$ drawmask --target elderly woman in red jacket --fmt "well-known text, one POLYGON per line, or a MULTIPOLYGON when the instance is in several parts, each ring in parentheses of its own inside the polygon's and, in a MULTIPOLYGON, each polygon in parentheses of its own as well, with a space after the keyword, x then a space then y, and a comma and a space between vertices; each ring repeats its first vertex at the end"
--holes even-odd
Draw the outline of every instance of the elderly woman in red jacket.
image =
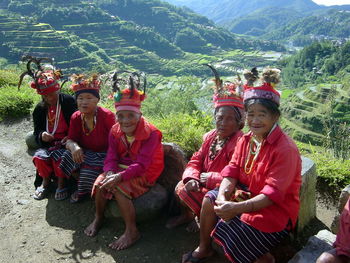
POLYGON ((279 70, 267 68, 263 73, 263 85, 258 87, 246 86, 244 94, 244 104, 247 116, 247 123, 251 131, 240 138, 230 163, 220 172, 223 177, 219 190, 209 191, 204 199, 200 217, 205 219, 205 225, 200 230, 200 244, 195 250, 183 255, 183 263, 197 262, 213 255, 210 236, 221 246, 230 262, 274 262, 274 257, 268 252, 281 241, 296 224, 299 208, 299 191, 301 183, 301 159, 296 144, 282 130, 277 123, 280 116, 279 105, 280 95, 274 88, 274 84, 279 83, 279 70))
POLYGON ((144 92, 138 90, 134 85, 131 77, 130 89, 118 90, 118 93, 114 96, 115 100, 117 122, 112 128, 109 134, 108 142, 109 142, 107 154, 104 164, 104 173, 99 176, 95 182, 95 186, 92 193, 95 197, 96 211, 94 220, 85 230, 86 236, 95 236, 101 226, 105 207, 108 200, 114 198, 117 202, 120 211, 125 223, 125 230, 123 235, 109 245, 110 248, 118 250, 126 249, 133 244, 139 239, 140 234, 136 226, 136 218, 135 209, 132 200, 146 193, 152 187, 164 168, 164 160, 162 144, 161 145, 162 134, 159 130, 145 119, 142 115, 140 110, 141 104, 145 97, 144 92))
POLYGON ((215 108, 214 116, 216 128, 207 133, 203 137, 203 143, 199 151, 194 154, 188 164, 183 174, 182 179, 178 184, 175 191, 180 200, 183 210, 179 216, 172 218, 167 222, 166 227, 172 228, 181 224, 191 222, 186 229, 191 232, 198 230, 197 223, 193 220, 196 215, 199 219, 202 201, 207 191, 217 188, 222 181, 221 170, 227 165, 231 158, 238 140, 243 134, 241 130, 244 125, 244 121, 243 100, 239 85, 229 82, 223 84, 215 69, 211 67, 217 77, 214 92, 213 100, 215 108))

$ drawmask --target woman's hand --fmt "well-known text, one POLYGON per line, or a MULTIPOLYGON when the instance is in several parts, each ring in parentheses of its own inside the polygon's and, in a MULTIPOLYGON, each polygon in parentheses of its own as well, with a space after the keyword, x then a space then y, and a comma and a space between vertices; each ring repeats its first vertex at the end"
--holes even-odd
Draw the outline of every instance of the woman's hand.
POLYGON ((239 206, 238 203, 233 202, 229 201, 221 201, 217 200, 215 201, 216 205, 214 206, 214 210, 216 214, 216 215, 223 219, 223 220, 227 222, 228 221, 235 217, 237 215, 241 213, 239 210, 239 206))
POLYGON ((78 146, 77 146, 72 150, 74 151, 71 151, 73 159, 74 162, 78 164, 80 164, 84 161, 84 157, 83 150, 78 146))
POLYGON ((68 139, 68 136, 66 136, 61 140, 61 144, 64 145, 65 145, 68 139))
POLYGON ((71 152, 72 156, 74 162, 80 164, 84 161, 84 156, 83 151, 77 143, 72 140, 68 139, 66 141, 66 149, 67 149, 71 152))
POLYGON ((185 185, 185 190, 188 191, 199 192, 200 190, 200 185, 198 181, 193 179, 189 180, 185 185))
POLYGON ((47 132, 43 132, 41 135, 41 137, 42 141, 47 142, 52 142, 50 141, 54 140, 54 136, 47 132))
POLYGON ((200 176, 200 183, 204 185, 206 185, 207 180, 209 176, 209 173, 201 173, 200 176))
POLYGON ((115 174, 111 173, 107 173, 107 175, 103 181, 101 181, 101 185, 100 187, 101 189, 112 190, 118 183, 122 181, 122 177, 120 173, 115 174))

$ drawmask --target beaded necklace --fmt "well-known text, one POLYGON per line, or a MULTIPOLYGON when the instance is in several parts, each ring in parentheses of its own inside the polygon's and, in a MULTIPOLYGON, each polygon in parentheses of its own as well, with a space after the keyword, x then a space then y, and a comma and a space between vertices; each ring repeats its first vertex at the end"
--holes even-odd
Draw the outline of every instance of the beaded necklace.
POLYGON ((97 119, 97 108, 94 114, 93 122, 93 126, 91 130, 89 130, 88 126, 85 120, 85 114, 82 113, 81 115, 82 121, 82 127, 83 133, 87 136, 89 136, 95 128, 96 127, 97 119))
POLYGON ((244 168, 244 172, 249 175, 252 171, 258 156, 260 152, 262 146, 264 142, 264 139, 262 142, 258 142, 255 138, 252 137, 250 140, 249 145, 249 149, 245 164, 244 168), (255 152, 253 149, 255 144, 256 148, 255 152))
POLYGON ((47 132, 52 135, 54 135, 57 129, 59 121, 61 109, 61 107, 59 103, 59 99, 58 98, 56 105, 56 112, 55 116, 56 117, 50 118, 50 114, 48 110, 46 121, 46 132, 47 132), (51 133, 49 131, 49 121, 51 126, 52 126, 52 122, 54 121, 53 129, 51 133))
POLYGON ((209 152, 209 159, 213 161, 219 152, 224 146, 229 139, 229 137, 223 139, 219 139, 219 136, 217 136, 213 141, 210 147, 209 152))

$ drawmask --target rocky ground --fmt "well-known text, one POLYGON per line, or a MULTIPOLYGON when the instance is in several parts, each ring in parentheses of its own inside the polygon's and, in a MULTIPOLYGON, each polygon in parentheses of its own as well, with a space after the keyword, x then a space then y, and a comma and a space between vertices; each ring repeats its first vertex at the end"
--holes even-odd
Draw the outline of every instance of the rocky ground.
MULTIPOLYGON (((111 218, 107 219, 104 226, 97 237, 91 238, 85 236, 83 230, 93 218, 93 204, 90 200, 76 204, 70 204, 68 200, 62 201, 55 201, 52 193, 49 198, 38 202, 32 198, 35 170, 31 160, 31 153, 27 149, 24 140, 26 133, 32 130, 32 123, 30 118, 19 121, 8 121, 0 123, 0 203, 1 207, 0 214, 0 262, 116 262, 120 263, 153 262, 180 263, 181 255, 195 247, 198 241, 198 234, 187 233, 183 226, 170 231, 164 227, 167 217, 165 213, 152 222, 139 222, 139 228, 143 236, 135 245, 126 250, 117 252, 106 247, 114 237, 122 234, 123 222, 111 218)), ((332 216, 325 209, 317 208, 319 213, 329 227, 332 216)), ((227 262, 220 255, 205 262, 212 263, 220 263, 227 262)))

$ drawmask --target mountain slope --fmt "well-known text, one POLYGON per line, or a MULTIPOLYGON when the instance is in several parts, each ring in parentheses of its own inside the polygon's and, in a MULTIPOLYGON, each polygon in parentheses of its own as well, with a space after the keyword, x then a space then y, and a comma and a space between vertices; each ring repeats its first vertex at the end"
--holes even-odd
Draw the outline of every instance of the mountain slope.
POLYGON ((249 40, 238 37, 226 30, 217 27, 206 18, 184 9, 156 0, 92 0, 88 2, 77 0, 63 0, 59 1, 47 0, 16 0, 6 1, 2 0, 0 4, 0 43, 1 55, 13 62, 18 61, 19 57, 24 54, 55 57, 60 67, 75 70, 79 68, 93 69, 99 71, 117 67, 121 69, 136 69, 145 71, 149 73, 158 73, 166 75, 181 74, 200 74, 206 71, 195 61, 206 55, 209 60, 214 60, 217 55, 226 51, 240 48, 244 50, 279 50, 283 49, 280 45, 264 41, 249 40))
MULTIPOLYGON (((229 22, 236 18, 245 16, 250 14, 256 11, 267 8, 285 8, 292 9, 298 12, 307 13, 320 9, 325 8, 318 5, 310 0, 252 0, 248 1, 244 0, 200 0, 166 0, 169 2, 178 5, 182 5, 188 7, 196 12, 205 16, 217 23, 221 24, 229 22)), ((272 17, 275 13, 271 13, 272 17)))
POLYGON ((315 40, 330 39, 339 40, 343 41, 350 38, 350 11, 336 10, 330 10, 326 13, 298 19, 291 23, 287 24, 272 32, 269 32, 264 35, 264 39, 277 40, 292 41, 296 45, 302 46, 310 43, 315 40))

